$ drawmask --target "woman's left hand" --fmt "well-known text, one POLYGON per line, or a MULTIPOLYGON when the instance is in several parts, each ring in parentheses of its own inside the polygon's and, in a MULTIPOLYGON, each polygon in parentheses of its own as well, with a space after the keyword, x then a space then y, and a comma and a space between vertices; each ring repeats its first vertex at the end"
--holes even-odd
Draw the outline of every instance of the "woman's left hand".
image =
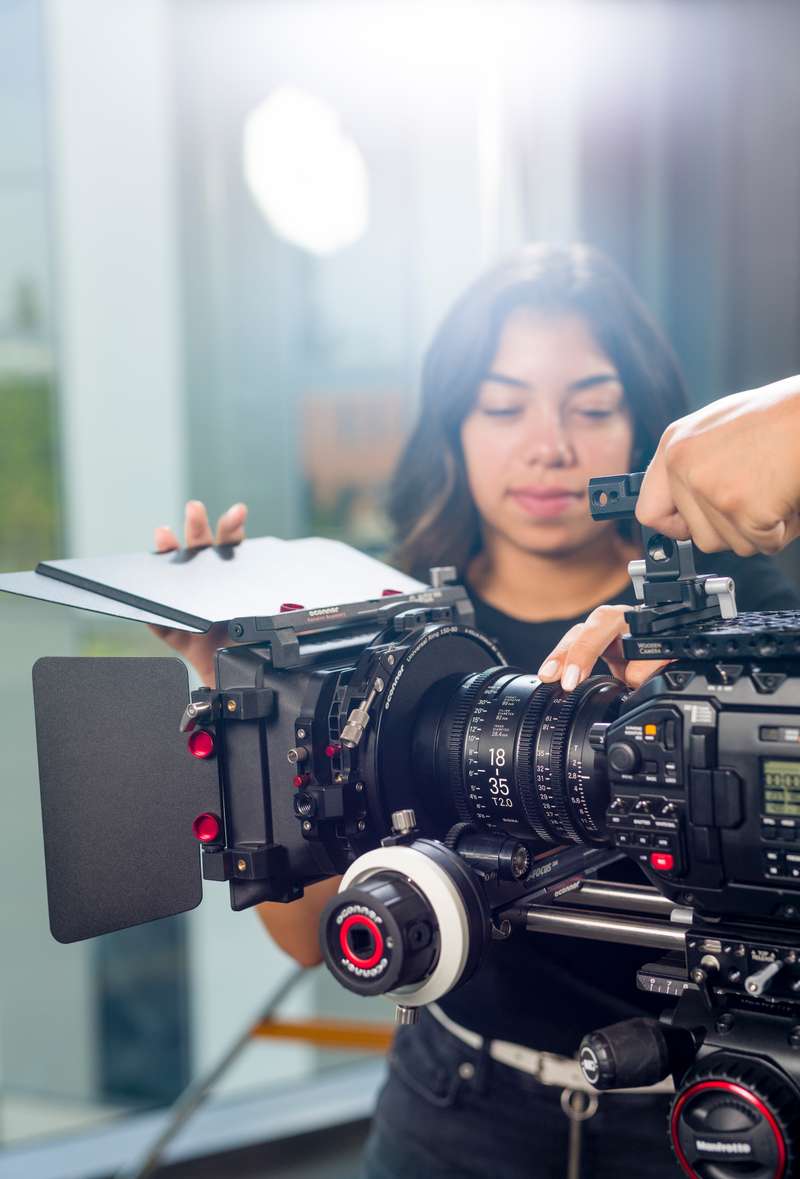
POLYGON ((543 662, 537 673, 542 682, 551 683, 560 680, 564 690, 572 690, 591 674, 597 659, 602 658, 608 666, 611 674, 632 688, 638 687, 651 675, 670 661, 626 660, 622 651, 621 638, 629 629, 624 616, 631 607, 623 605, 602 605, 591 612, 585 621, 572 627, 543 662))

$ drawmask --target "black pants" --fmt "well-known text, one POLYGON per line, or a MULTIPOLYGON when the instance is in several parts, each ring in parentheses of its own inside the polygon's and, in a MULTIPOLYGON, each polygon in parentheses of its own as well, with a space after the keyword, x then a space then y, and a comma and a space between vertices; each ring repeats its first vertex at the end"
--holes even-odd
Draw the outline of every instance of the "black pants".
MULTIPOLYGON (((482 1179, 565 1179, 569 1125, 561 1106, 559 1089, 545 1085, 464 1045, 424 1012, 418 1025, 399 1029, 390 1058, 390 1075, 380 1095, 362 1169, 362 1179, 451 1179, 472 1176, 482 1179)), ((581 1179, 674 1179, 682 1174, 670 1151, 666 1135, 669 1097, 608 1094, 601 1096, 597 1113, 583 1124, 581 1179)))

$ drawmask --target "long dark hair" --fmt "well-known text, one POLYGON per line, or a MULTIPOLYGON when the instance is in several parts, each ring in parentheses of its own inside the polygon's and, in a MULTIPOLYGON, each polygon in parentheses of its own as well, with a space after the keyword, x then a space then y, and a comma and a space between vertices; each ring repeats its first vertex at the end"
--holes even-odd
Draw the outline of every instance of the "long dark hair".
POLYGON ((460 440, 460 426, 472 408, 479 386, 495 357, 502 328, 510 312, 522 306, 550 313, 578 314, 583 317, 619 373, 633 425, 632 471, 645 468, 666 425, 689 411, 688 398, 675 356, 627 279, 601 251, 582 244, 562 245, 538 243, 526 246, 481 276, 456 302, 435 335, 423 364, 420 415, 396 469, 387 506, 397 539, 394 560, 398 566, 425 580, 431 565, 455 565, 461 575, 481 546, 480 518, 470 494, 460 440))

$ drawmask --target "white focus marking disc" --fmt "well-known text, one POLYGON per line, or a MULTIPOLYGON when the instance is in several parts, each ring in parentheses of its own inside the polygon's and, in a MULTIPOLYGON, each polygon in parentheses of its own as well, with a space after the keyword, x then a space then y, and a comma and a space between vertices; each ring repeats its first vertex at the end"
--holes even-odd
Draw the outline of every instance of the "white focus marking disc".
POLYGON ((426 854, 411 845, 375 849, 358 858, 346 872, 340 885, 340 892, 357 885, 380 872, 391 872, 407 878, 429 902, 439 927, 439 955, 433 972, 420 983, 386 993, 389 999, 408 1007, 421 1006, 436 1001, 448 993, 460 979, 466 963, 469 949, 469 925, 460 892, 447 872, 426 854))

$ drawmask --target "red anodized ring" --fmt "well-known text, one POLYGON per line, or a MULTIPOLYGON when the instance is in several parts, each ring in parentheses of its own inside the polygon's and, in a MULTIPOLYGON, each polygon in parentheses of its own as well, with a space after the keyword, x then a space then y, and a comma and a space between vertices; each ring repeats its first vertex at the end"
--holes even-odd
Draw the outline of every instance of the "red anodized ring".
POLYGON ((688 1161, 681 1147, 677 1131, 678 1119, 687 1101, 698 1093, 710 1089, 722 1090, 744 1101, 758 1111, 768 1124, 774 1135, 778 1149, 778 1164, 771 1179, 782 1179, 786 1163, 786 1148, 782 1133, 773 1114, 761 1099, 743 1086, 729 1081, 712 1079, 699 1082, 690 1086, 677 1102, 672 1113, 670 1126, 673 1144, 681 1166, 690 1179, 698 1179, 698 1174, 688 1161))
POLYGON ((384 946, 383 936, 377 924, 370 918, 361 914, 355 914, 347 917, 342 923, 339 935, 341 949, 347 960, 353 965, 361 969, 370 969, 380 961, 383 954, 384 946), (348 938, 349 931, 355 926, 366 927, 372 935, 376 947, 373 953, 367 958, 358 957, 349 945, 348 938))

